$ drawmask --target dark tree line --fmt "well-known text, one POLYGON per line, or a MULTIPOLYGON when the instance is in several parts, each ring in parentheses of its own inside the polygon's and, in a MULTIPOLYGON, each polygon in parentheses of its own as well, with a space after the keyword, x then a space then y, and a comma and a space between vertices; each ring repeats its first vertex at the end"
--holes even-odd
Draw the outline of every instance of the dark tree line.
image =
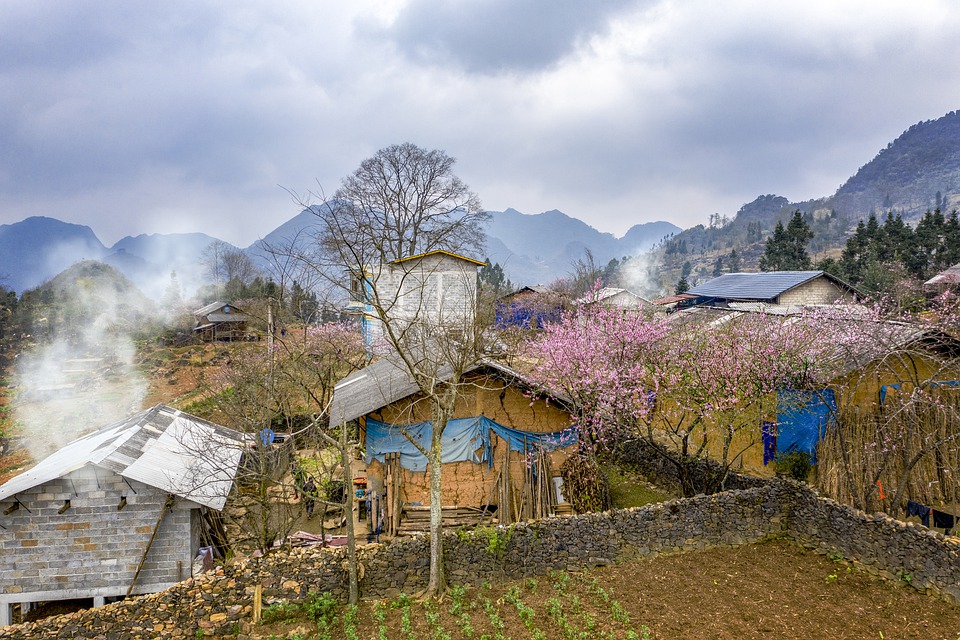
POLYGON ((813 237, 813 233, 800 210, 796 209, 786 227, 781 220, 777 222, 772 236, 767 239, 764 253, 759 260, 759 267, 761 271, 785 271, 808 270, 812 268, 812 262, 807 250, 807 245, 813 237))
POLYGON ((861 220, 853 234, 848 240, 839 261, 830 259, 821 262, 818 266, 869 292, 885 292, 893 288, 896 279, 907 278, 922 281, 951 266, 960 262, 960 223, 956 209, 946 217, 939 209, 925 212, 915 228, 906 223, 900 214, 888 212, 882 224, 874 213, 865 221, 861 220))

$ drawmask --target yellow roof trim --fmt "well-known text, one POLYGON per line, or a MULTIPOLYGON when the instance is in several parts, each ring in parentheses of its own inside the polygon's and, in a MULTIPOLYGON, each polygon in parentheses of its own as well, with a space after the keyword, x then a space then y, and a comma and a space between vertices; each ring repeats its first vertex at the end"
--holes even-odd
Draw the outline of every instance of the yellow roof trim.
POLYGON ((407 261, 419 259, 429 256, 440 254, 459 259, 465 261, 473 263, 479 266, 485 266, 486 263, 466 256, 443 250, 435 250, 392 261, 391 264, 398 264, 407 261))

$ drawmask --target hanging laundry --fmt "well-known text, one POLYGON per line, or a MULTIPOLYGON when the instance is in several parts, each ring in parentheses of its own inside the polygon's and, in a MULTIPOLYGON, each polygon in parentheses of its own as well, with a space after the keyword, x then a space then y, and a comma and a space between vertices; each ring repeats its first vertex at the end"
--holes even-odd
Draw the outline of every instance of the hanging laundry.
POLYGON ((953 529, 956 523, 956 518, 953 514, 933 509, 933 519, 934 527, 939 528, 943 528, 948 530, 953 529))
POLYGON ((765 466, 770 462, 775 461, 777 450, 777 439, 776 422, 761 421, 761 431, 763 447, 763 463, 765 466))
POLYGON ((906 516, 919 516, 923 525, 929 527, 930 523, 931 508, 911 500, 907 502, 906 516))

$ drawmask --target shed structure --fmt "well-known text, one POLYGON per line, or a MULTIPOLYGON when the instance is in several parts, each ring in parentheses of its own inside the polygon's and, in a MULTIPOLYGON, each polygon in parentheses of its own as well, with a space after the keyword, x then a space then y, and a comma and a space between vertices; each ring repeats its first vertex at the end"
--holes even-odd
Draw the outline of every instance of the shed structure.
POLYGON ((198 309, 193 312, 196 321, 193 332, 205 341, 230 341, 246 339, 248 326, 251 317, 235 306, 228 302, 217 301, 198 309))
MULTIPOLYGON (((573 425, 568 400, 535 387, 520 372, 487 358, 475 364, 464 375, 465 385, 457 400, 453 418, 443 433, 443 513, 472 510, 485 513, 496 509, 496 518, 503 523, 565 510, 557 469, 578 444, 579 432, 573 425), (531 391, 539 392, 533 401, 530 396, 531 391)), ((372 509, 372 527, 390 535, 408 529, 402 521, 413 517, 429 503, 429 483, 425 459, 401 432, 401 428, 428 446, 432 427, 430 410, 407 371, 386 357, 347 377, 336 386, 331 406, 331 424, 341 424, 356 420, 360 425, 367 462, 367 488, 381 507, 372 509)), ((440 369, 438 378, 449 379, 451 368, 440 369)))
POLYGON ((191 575, 192 562, 200 546, 201 509, 222 510, 232 487, 244 446, 244 435, 161 404, 75 440, 26 471, 0 486, 0 626, 10 625, 14 603, 27 610, 32 603, 56 600, 90 598, 97 607, 110 598, 161 591, 191 575))

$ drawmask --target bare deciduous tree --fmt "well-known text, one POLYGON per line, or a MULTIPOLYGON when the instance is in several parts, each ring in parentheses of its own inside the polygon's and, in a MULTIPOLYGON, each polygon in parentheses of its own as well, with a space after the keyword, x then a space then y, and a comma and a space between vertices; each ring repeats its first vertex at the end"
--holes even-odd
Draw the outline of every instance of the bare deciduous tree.
POLYGON ((483 350, 476 315, 476 267, 466 261, 460 271, 444 271, 450 257, 445 254, 435 262, 406 260, 436 251, 463 254, 479 252, 484 245, 486 216, 477 197, 453 172, 454 160, 441 150, 429 150, 407 143, 381 149, 344 180, 331 201, 312 209, 320 217, 319 256, 306 256, 319 272, 329 274, 333 265, 348 272, 350 279, 340 277, 337 283, 360 300, 366 320, 375 326, 374 337, 382 356, 389 358, 415 382, 422 404, 428 406, 433 423, 431 442, 423 444, 398 427, 428 460, 431 515, 431 569, 427 593, 440 593, 446 585, 442 543, 441 437, 462 391, 462 376, 481 356, 483 350), (451 290, 462 294, 452 297, 451 290))

